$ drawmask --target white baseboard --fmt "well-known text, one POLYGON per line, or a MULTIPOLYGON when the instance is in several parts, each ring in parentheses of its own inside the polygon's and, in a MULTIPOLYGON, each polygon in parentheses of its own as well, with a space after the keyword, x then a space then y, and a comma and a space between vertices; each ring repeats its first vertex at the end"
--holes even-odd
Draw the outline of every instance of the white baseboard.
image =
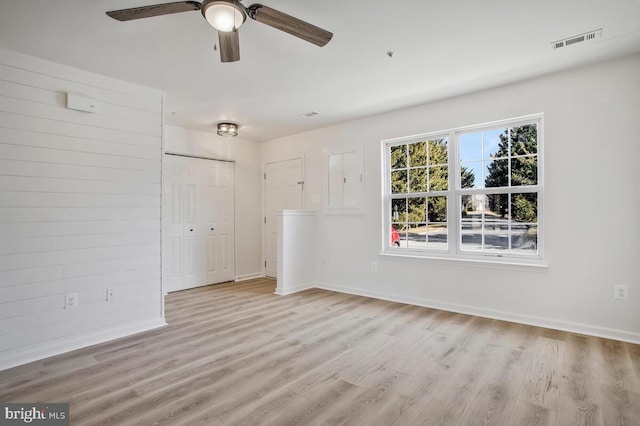
POLYGON ((15 350, 0 353, 0 371, 68 352, 101 343, 139 333, 161 327, 167 325, 164 318, 155 318, 155 319, 137 322, 132 324, 120 325, 108 328, 103 330, 90 332, 70 338, 58 339, 41 344, 15 350))
POLYGON ((640 344, 640 333, 631 332, 592 325, 518 314, 510 312, 498 311, 466 305, 454 304, 426 299, 412 297, 408 297, 354 287, 337 285, 325 283, 315 283, 316 288, 395 302, 421 306, 441 310, 477 316, 552 329, 588 335, 627 342, 636 344, 640 344))
POLYGON ((254 279, 260 278, 264 278, 265 276, 264 272, 258 272, 256 273, 248 274, 236 276, 235 279, 236 282, 244 281, 254 279))
POLYGON ((317 287, 314 282, 308 282, 306 283, 300 284, 293 286, 289 286, 283 290, 279 285, 273 294, 282 295, 280 296, 292 294, 302 291, 317 287))

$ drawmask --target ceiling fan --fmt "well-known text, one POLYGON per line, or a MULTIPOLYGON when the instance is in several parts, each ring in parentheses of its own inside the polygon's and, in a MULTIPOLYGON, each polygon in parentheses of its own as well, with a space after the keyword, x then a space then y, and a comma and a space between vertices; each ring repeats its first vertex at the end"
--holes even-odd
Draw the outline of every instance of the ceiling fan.
POLYGON ((237 0, 205 0, 201 3, 197 1, 182 1, 124 9, 106 12, 111 18, 121 21, 125 21, 189 11, 201 10, 203 16, 218 32, 221 62, 233 62, 240 60, 238 28, 245 22, 247 17, 285 32, 321 47, 327 44, 334 35, 330 32, 267 6, 256 4, 246 7, 237 0))

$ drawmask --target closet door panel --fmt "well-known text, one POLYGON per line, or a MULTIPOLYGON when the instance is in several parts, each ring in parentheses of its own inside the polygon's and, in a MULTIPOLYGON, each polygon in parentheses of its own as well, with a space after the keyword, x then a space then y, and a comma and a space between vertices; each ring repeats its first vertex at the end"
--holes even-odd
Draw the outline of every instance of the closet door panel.
MULTIPOLYGON (((203 285, 204 279, 202 268, 203 264, 202 260, 203 254, 203 233, 200 224, 200 198, 198 192, 198 188, 199 184, 197 176, 189 176, 188 173, 185 179, 184 191, 185 195, 183 204, 184 218, 183 226, 184 232, 184 261, 185 265, 184 284, 185 289, 203 285)), ((187 163, 195 162, 195 159, 187 158, 187 163)), ((186 167, 187 173, 193 167, 186 167)))
POLYGON ((233 163, 211 162, 207 166, 207 177, 204 192, 204 203, 205 209, 203 216, 206 221, 205 226, 207 234, 207 254, 206 277, 208 283, 218 283, 233 280, 235 276, 234 259, 234 211, 233 188, 233 163))
POLYGON ((184 288, 184 253, 183 249, 184 241, 183 215, 184 189, 183 179, 184 167, 184 159, 180 157, 166 156, 163 166, 163 227, 162 231, 163 267, 163 286, 165 292, 180 290, 184 288))

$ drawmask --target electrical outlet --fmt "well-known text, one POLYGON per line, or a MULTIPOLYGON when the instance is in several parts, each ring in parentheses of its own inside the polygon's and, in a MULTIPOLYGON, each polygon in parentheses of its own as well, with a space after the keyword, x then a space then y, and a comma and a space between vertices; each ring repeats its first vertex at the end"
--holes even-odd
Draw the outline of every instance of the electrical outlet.
POLYGON ((614 285, 614 299, 628 300, 628 286, 626 285, 614 285))
POLYGON ((116 289, 112 287, 113 288, 107 288, 106 291, 106 301, 110 302, 115 300, 116 298, 116 289))
POLYGON ((371 261, 371 271, 373 272, 377 272, 378 267, 377 262, 373 261, 372 263, 371 261))
POLYGON ((79 298, 78 293, 71 293, 65 295, 65 309, 77 308, 79 304, 79 298))

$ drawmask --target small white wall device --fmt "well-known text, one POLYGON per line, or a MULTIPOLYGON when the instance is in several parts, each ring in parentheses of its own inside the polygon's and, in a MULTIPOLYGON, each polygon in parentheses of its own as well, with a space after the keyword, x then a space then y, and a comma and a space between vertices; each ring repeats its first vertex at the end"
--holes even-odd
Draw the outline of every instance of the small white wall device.
POLYGON ((93 113, 97 111, 97 104, 96 100, 85 95, 76 93, 71 93, 67 93, 67 108, 69 109, 93 113))

